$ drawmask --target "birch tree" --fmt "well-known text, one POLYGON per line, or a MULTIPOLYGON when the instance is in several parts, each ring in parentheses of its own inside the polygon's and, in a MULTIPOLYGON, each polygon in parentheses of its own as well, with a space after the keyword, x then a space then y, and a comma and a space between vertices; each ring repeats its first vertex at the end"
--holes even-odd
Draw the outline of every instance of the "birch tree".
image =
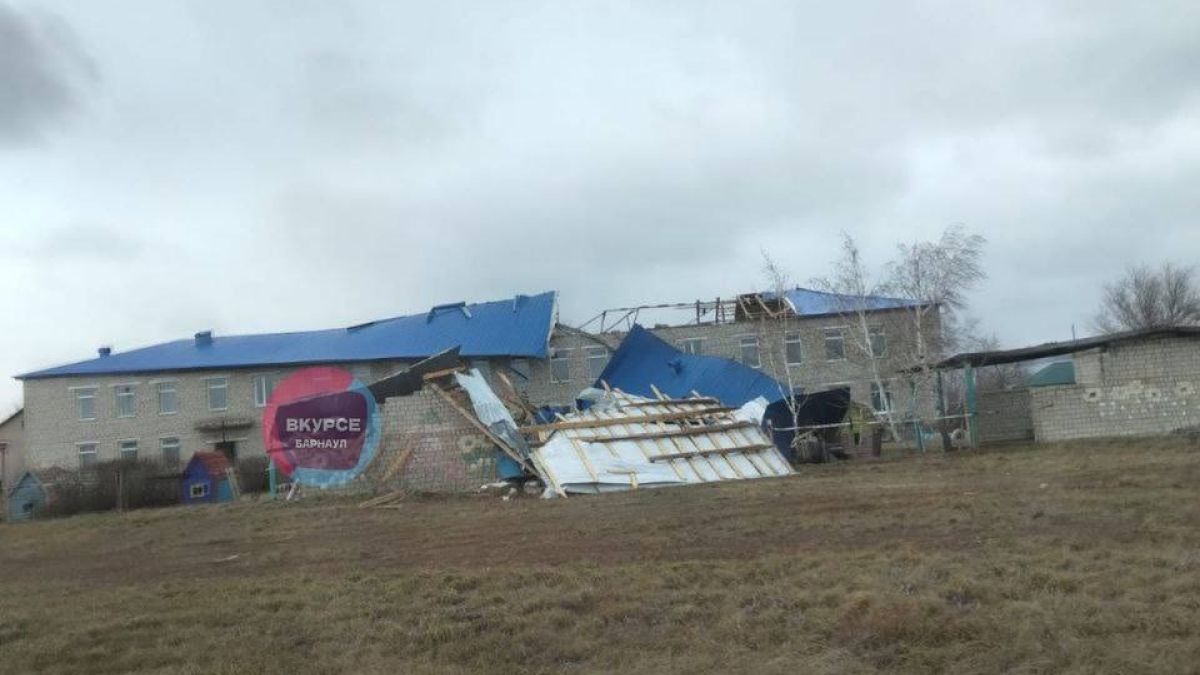
POLYGON ((836 295, 837 311, 851 327, 849 338, 852 348, 863 357, 871 381, 883 402, 875 414, 886 424, 894 439, 899 437, 894 408, 887 393, 890 389, 884 380, 895 370, 887 353, 881 353, 873 336, 875 328, 872 311, 872 298, 885 294, 888 290, 885 284, 869 272, 857 243, 849 234, 843 232, 840 257, 835 261, 833 275, 814 278, 811 283, 820 290, 836 295))

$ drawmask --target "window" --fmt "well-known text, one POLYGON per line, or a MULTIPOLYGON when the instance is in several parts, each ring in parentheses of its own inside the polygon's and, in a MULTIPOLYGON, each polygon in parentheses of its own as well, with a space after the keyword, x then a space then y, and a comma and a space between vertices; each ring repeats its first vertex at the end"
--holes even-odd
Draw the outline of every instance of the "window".
POLYGON ((123 461, 136 461, 138 456, 138 440, 125 440, 119 442, 119 459, 123 461))
POLYGON ((177 394, 176 383, 172 382, 160 382, 155 385, 157 394, 158 406, 158 413, 161 415, 174 414, 178 412, 178 398, 177 394))
POLYGON ((883 328, 879 327, 869 328, 868 336, 871 350, 871 355, 877 358, 886 355, 887 347, 887 338, 883 328))
POLYGON ((206 378, 208 405, 210 411, 221 411, 227 409, 227 393, 228 385, 227 378, 223 377, 206 378))
MULTIPOLYGON (((255 376, 254 381, 255 406, 262 407, 266 406, 274 389, 278 383, 278 376, 273 374, 255 376)), ((354 376, 364 382, 357 374, 354 376)))
POLYGON ((830 361, 837 361, 845 359, 845 339, 841 328, 832 328, 823 330, 826 359, 830 361))
POLYGON ((570 364, 569 359, 571 350, 565 349, 555 349, 551 357, 550 363, 551 369, 551 381, 554 383, 562 383, 570 381, 570 364))
POLYGON ((680 350, 687 354, 698 355, 703 353, 703 346, 704 338, 695 337, 691 338, 685 338, 678 341, 678 346, 680 350))
POLYGON ((96 420, 96 409, 95 402, 96 388, 82 388, 75 390, 77 413, 78 419, 82 421, 96 420))
POLYGON ((77 445, 78 451, 80 468, 85 469, 94 466, 98 460, 98 446, 94 443, 83 443, 77 445))
POLYGON ((599 378, 603 372, 608 360, 608 350, 603 347, 587 347, 585 350, 586 358, 590 376, 593 381, 599 378))
POLYGON ((209 492, 209 487, 208 483, 198 483, 190 485, 189 496, 194 499, 208 496, 209 492))
POLYGON ((134 417, 136 414, 136 400, 135 387, 132 385, 117 385, 115 388, 116 404, 116 417, 134 417))
POLYGON ((785 335, 784 343, 785 349, 785 357, 787 365, 797 365, 803 363, 803 350, 801 337, 799 333, 789 333, 785 335))
POLYGON ((740 360, 746 365, 755 368, 761 367, 758 338, 755 336, 743 336, 739 338, 740 352, 740 360))
POLYGON ((880 389, 878 384, 872 382, 871 387, 871 402, 873 409, 877 412, 886 412, 894 410, 894 403, 892 393, 889 388, 885 385, 883 389, 880 389))
POLYGON ((180 462, 180 442, 178 438, 172 437, 160 438, 160 451, 162 464, 166 466, 177 467, 180 462))

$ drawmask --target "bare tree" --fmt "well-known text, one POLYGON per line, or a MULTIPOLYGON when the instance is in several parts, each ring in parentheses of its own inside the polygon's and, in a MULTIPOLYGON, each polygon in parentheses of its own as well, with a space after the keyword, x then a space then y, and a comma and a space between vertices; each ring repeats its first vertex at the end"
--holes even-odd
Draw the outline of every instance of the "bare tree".
POLYGON ((892 357, 896 352, 892 349, 880 350, 872 313, 874 306, 872 299, 887 292, 886 286, 873 278, 863 261, 861 252, 855 240, 848 233, 842 233, 841 255, 834 264, 834 270, 831 276, 814 278, 811 283, 819 289, 833 294, 838 300, 837 312, 852 326, 849 336, 852 347, 862 356, 868 368, 871 381, 879 393, 882 403, 876 413, 888 427, 894 439, 899 437, 893 407, 888 400, 885 374, 889 375, 896 370, 892 357))
POLYGON ((1096 328, 1105 333, 1189 325, 1200 325, 1200 288, 1194 267, 1180 267, 1167 262, 1156 269, 1146 266, 1138 266, 1127 269, 1124 276, 1116 282, 1105 285, 1101 306, 1093 321, 1096 328))

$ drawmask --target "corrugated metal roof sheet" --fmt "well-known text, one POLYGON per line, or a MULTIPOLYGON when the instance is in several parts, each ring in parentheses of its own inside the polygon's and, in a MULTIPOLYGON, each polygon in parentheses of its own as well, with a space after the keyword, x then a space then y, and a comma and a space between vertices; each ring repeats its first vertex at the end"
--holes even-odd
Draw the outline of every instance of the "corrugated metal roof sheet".
POLYGON ((740 406, 760 396, 769 402, 781 399, 788 393, 787 387, 758 370, 732 360, 720 357, 688 354, 677 349, 639 325, 635 325, 612 356, 595 385, 601 387, 601 382, 630 394, 650 397, 655 396, 653 387, 667 395, 677 398, 688 397, 693 391, 716 398, 729 406, 740 406))
POLYGON ((382 359, 421 359, 459 345, 463 358, 499 356, 547 358, 549 336, 556 320, 556 293, 547 293, 484 303, 440 305, 423 314, 396 317, 345 328, 302 332, 212 337, 209 341, 188 338, 20 375, 18 380, 61 376, 246 367, 250 366, 348 362, 382 359))
MULTIPOLYGON (((861 307, 868 311, 906 308, 918 306, 919 302, 914 300, 874 295, 870 295, 861 297, 827 292, 797 287, 783 293, 797 316, 815 316, 844 313, 856 311, 861 307)), ((772 290, 761 294, 767 298, 774 298, 776 294, 772 290)))
POLYGON ((545 443, 531 452, 534 463, 551 488, 560 493, 596 493, 654 487, 791 475, 792 469, 758 424, 762 404, 744 417, 715 406, 710 399, 695 402, 655 400, 613 393, 613 405, 600 405, 564 417, 570 428, 555 429, 545 443))

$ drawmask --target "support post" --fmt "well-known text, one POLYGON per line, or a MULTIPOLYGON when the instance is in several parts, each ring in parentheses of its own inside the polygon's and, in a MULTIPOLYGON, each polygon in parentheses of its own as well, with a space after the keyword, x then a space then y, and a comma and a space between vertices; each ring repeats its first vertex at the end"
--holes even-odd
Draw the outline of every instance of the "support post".
POLYGON ((974 368, 969 364, 964 367, 964 378, 966 401, 966 407, 968 430, 968 434, 972 448, 978 448, 979 443, 977 423, 977 401, 976 376, 974 368))
POLYGON ((269 493, 272 499, 276 499, 278 482, 277 481, 277 470, 274 462, 273 457, 269 457, 268 475, 269 487, 269 493))

